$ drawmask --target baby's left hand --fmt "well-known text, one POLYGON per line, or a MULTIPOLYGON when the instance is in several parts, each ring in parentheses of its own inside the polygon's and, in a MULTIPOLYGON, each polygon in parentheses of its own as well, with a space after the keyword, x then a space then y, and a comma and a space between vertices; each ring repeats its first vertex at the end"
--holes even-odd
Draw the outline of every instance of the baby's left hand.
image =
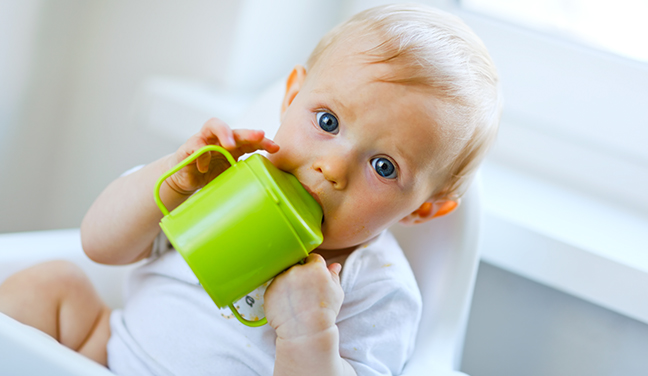
POLYGON ((334 326, 344 298, 344 294, 340 284, 339 273, 342 266, 337 262, 327 267, 326 262, 323 257, 314 253, 309 255, 303 265, 295 265, 275 278, 265 293, 264 300, 264 305, 267 321, 275 330, 278 337, 285 339, 295 339, 299 337, 315 335, 334 326))

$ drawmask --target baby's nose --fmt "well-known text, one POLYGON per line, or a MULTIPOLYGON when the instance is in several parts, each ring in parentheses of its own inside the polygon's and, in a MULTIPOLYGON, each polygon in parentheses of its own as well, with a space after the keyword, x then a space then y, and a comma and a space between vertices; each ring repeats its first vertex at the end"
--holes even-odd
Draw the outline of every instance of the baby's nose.
POLYGON ((342 190, 346 188, 348 180, 348 163, 343 157, 337 156, 327 157, 323 157, 316 160, 312 166, 314 170, 323 174, 324 178, 333 184, 334 189, 338 190, 342 190))

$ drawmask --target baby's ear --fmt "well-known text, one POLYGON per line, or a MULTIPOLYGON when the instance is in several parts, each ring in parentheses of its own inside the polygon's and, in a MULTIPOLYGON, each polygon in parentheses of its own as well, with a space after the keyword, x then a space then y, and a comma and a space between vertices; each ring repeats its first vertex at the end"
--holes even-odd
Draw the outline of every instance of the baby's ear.
POLYGON ((288 77, 286 84, 286 90, 284 98, 282 103, 281 110, 281 118, 283 119, 284 114, 294 99, 301 89, 307 75, 306 70, 302 65, 296 65, 293 69, 288 77))
POLYGON ((408 225, 423 223, 435 218, 448 214, 455 210, 459 205, 460 199, 440 199, 442 200, 427 201, 422 204, 419 208, 399 221, 401 224, 408 225))

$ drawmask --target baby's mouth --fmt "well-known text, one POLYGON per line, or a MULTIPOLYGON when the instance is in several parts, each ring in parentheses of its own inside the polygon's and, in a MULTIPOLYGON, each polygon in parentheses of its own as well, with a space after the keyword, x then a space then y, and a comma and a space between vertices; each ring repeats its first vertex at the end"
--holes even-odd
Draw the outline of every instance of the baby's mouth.
MULTIPOLYGON (((315 199, 318 204, 322 209, 322 213, 323 211, 323 206, 318 194, 312 190, 307 185, 302 183, 302 185, 309 194, 315 199)), ((322 219, 321 223, 323 224, 325 219, 324 212, 322 215, 322 219)))

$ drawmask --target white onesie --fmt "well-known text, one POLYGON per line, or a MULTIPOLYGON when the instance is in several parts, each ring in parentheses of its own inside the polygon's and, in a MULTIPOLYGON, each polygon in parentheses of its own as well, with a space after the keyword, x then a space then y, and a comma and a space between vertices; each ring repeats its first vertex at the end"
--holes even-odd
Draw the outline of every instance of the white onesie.
MULTIPOLYGON (((123 309, 113 311, 110 322, 112 334, 108 344, 108 366, 117 375, 273 375, 276 332, 268 325, 256 328, 243 325, 232 316, 229 308, 219 310, 200 285, 195 276, 179 254, 168 243, 162 232, 155 242, 153 254, 148 262, 133 271, 126 286, 126 303, 123 309)), ((385 375, 400 374, 413 349, 422 308, 421 297, 410 266, 393 236, 385 230, 375 241, 352 252, 346 260, 340 276, 345 298, 337 320, 340 336, 340 353, 354 368, 359 375, 385 375)), ((265 287, 261 287, 236 303, 248 317, 258 315, 265 287)))

